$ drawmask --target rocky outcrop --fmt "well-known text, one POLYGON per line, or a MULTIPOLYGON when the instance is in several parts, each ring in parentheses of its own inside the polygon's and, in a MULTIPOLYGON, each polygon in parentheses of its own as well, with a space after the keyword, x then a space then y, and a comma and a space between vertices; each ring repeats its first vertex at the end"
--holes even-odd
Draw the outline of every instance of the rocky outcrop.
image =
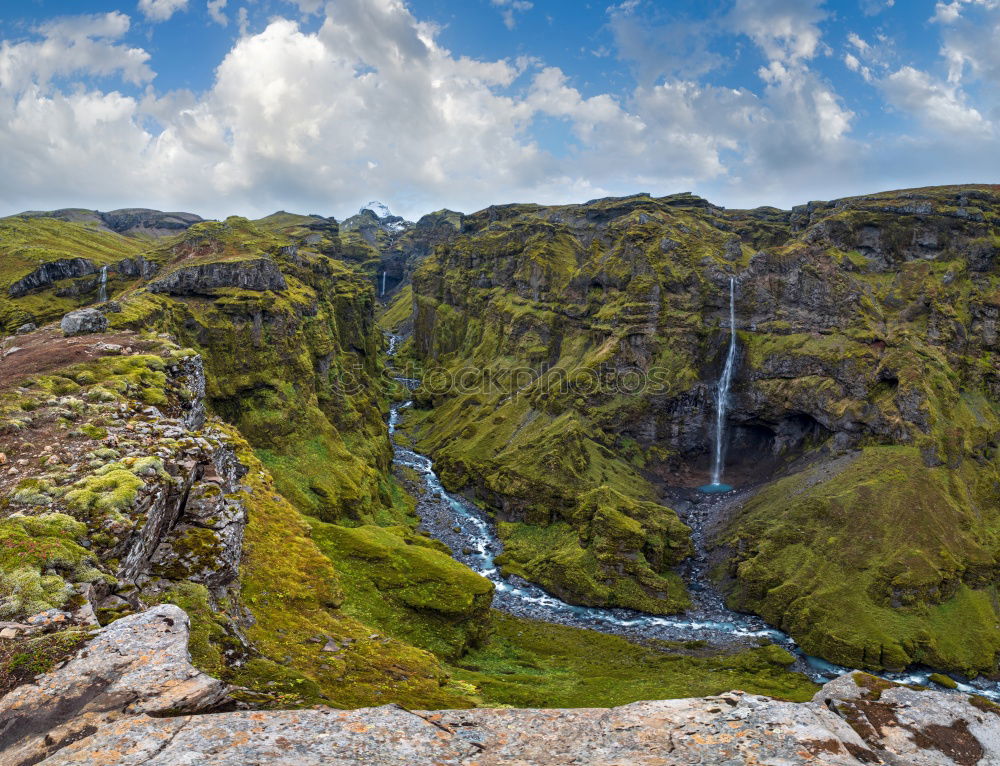
POLYGON ((452 239, 461 232, 465 216, 457 212, 445 209, 421 217, 418 221, 381 250, 381 258, 378 265, 380 294, 388 295, 410 282, 414 270, 422 260, 431 254, 436 246, 452 239), (382 291, 382 280, 381 274, 385 275, 384 291, 382 291))
POLYGON ((111 623, 65 666, 0 699, 0 765, 99 763, 140 764, 212 763, 218 766, 256 764, 411 766, 418 763, 524 764, 656 764, 660 766, 782 764, 949 766, 1000 765, 1000 708, 984 699, 901 687, 864 674, 846 675, 824 686, 811 703, 796 704, 736 691, 712 697, 636 703, 613 709, 411 711, 397 705, 348 711, 325 708, 297 711, 211 713, 226 696, 226 686, 191 668, 185 648, 188 620, 180 608, 163 606, 111 623))
POLYGON ((62 759, 60 752, 70 743, 115 728, 115 722, 150 715, 174 715, 211 709, 226 697, 227 685, 194 669, 188 652, 189 620, 185 612, 176 606, 165 604, 109 624, 61 669, 37 679, 35 683, 18 687, 0 700, 0 765, 17 766, 45 762, 51 755, 62 759))
POLYGON ((128 208, 98 214, 105 226, 113 231, 130 236, 165 237, 177 234, 204 220, 198 215, 182 212, 167 212, 138 208, 128 208))
POLYGON ((189 266, 182 266, 148 284, 148 291, 180 296, 205 294, 217 288, 237 288, 261 292, 266 291, 282 291, 287 288, 287 284, 277 264, 272 259, 261 258, 252 260, 218 261, 189 266))
POLYGON ((113 270, 123 277, 148 279, 155 275, 159 269, 159 265, 147 259, 140 255, 133 258, 125 258, 113 265, 113 270))
POLYGON ((54 260, 43 264, 26 276, 13 283, 8 290, 9 297, 19 298, 34 290, 44 289, 61 280, 81 277, 94 274, 100 270, 92 261, 82 258, 54 260))
POLYGON ((104 313, 90 308, 71 312, 63 317, 60 324, 61 330, 65 336, 99 333, 105 331, 108 326, 108 320, 104 313))

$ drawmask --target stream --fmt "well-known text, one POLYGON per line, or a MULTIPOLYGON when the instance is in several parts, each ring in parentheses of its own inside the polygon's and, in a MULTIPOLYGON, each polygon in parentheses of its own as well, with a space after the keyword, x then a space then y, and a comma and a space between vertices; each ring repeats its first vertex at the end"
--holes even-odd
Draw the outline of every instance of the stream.
MULTIPOLYGON (((412 400, 391 405, 388 426, 394 449, 394 464, 414 470, 423 486, 416 505, 422 531, 447 545, 453 557, 495 584, 493 608, 521 617, 619 635, 633 640, 704 641, 724 651, 756 647, 766 642, 780 645, 797 657, 792 669, 804 674, 821 684, 851 670, 804 653, 790 636, 772 627, 759 617, 730 610, 707 574, 709 567, 705 551, 705 528, 724 506, 740 502, 741 491, 705 495, 683 492, 671 499, 683 521, 691 528, 695 554, 678 567, 692 599, 692 606, 681 615, 661 616, 620 608, 587 607, 569 604, 517 576, 503 576, 494 559, 504 550, 491 520, 473 502, 445 490, 435 472, 432 460, 399 443, 395 435, 403 411, 412 406, 412 400)), ((929 685, 930 668, 913 668, 901 673, 880 672, 879 676, 898 683, 929 685)), ((957 691, 980 694, 1000 701, 1000 683, 978 679, 959 684, 957 691)), ((393 378, 412 392, 419 384, 420 380, 400 377, 393 378)), ((389 358, 394 356, 400 337, 389 334, 389 358)))

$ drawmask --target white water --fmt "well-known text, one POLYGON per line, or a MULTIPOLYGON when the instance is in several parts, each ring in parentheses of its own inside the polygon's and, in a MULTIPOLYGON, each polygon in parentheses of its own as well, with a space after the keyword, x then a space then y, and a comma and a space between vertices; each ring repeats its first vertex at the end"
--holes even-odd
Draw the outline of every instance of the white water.
MULTIPOLYGON (((703 640, 724 647, 743 647, 772 642, 790 651, 797 659, 793 668, 821 683, 852 670, 804 653, 790 636, 770 626, 759 617, 729 610, 706 576, 704 566, 691 566, 685 571, 692 597, 693 607, 681 615, 666 617, 619 608, 588 607, 569 604, 535 585, 515 576, 504 576, 494 560, 504 549, 487 517, 471 502, 445 490, 434 470, 432 460, 399 443, 395 436, 402 410, 412 406, 412 400, 390 407, 388 428, 394 449, 394 464, 413 469, 424 486, 417 508, 423 530, 449 547, 454 558, 488 579, 495 585, 494 608, 516 615, 542 621, 616 634, 635 639, 658 639, 670 641, 703 640)), ((881 673, 882 677, 899 683, 928 685, 932 669, 919 668, 899 673, 881 673)), ((957 692, 981 694, 1000 701, 1000 684, 978 680, 971 683, 959 683, 957 692)), ((397 350, 399 338, 390 334, 388 354, 391 358, 397 350)), ((394 378, 412 391, 419 383, 416 379, 394 378)))
POLYGON ((107 301, 107 276, 108 266, 102 266, 100 273, 99 281, 98 302, 103 303, 107 301))
POLYGON ((724 466, 725 452, 724 448, 725 422, 729 406, 729 396, 735 364, 737 340, 735 318, 735 279, 730 277, 730 299, 729 303, 730 339, 725 364, 717 385, 716 400, 716 416, 713 458, 711 474, 711 487, 723 487, 721 482, 724 466))
POLYGON ((384 296, 386 288, 386 271, 383 271, 382 275, 380 296, 384 296))

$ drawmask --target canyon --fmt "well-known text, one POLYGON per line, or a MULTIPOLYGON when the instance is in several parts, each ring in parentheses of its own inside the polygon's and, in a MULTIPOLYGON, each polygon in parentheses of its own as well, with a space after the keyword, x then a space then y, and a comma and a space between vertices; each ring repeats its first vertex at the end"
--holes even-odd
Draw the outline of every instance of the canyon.
POLYGON ((152 742, 190 742, 255 721, 257 756, 280 762, 280 736, 307 762, 503 762, 552 741, 566 744, 531 762, 572 763, 575 731, 610 762, 757 762, 754 747, 792 763, 1000 763, 995 733, 1000 624, 1000 188, 964 186, 906 190, 779 209, 728 210, 689 194, 601 199, 573 206, 501 205, 467 215, 442 210, 410 223, 373 204, 345 221, 280 212, 256 221, 137 210, 32 212, 0 221, 0 551, 0 711, 22 710, 33 683, 85 701, 48 716, 0 717, 0 763, 85 762, 107 747, 143 762, 177 762, 152 742), (146 630, 163 618, 174 621, 169 662, 198 694, 189 704, 172 697, 174 670, 141 675, 139 699, 164 698, 153 707, 94 704, 72 668, 103 661, 102 636, 146 630), (408 737, 362 755, 312 749, 311 741, 356 727, 405 729, 408 737), (509 733, 529 720, 550 734, 536 743, 509 733), (749 750, 719 735, 742 726, 749 750), (35 740, 59 727, 58 748, 35 740), (90 718, 116 724, 92 733, 90 718))

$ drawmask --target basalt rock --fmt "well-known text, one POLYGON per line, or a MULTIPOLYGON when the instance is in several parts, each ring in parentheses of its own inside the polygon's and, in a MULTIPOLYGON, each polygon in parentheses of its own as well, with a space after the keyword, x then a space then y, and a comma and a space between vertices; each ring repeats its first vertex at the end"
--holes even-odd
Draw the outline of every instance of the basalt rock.
POLYGON ((188 652, 189 620, 183 609, 166 603, 142 613, 120 619, 106 627, 60 670, 37 679, 33 684, 21 686, 0 699, 0 765, 19 766, 44 762, 51 757, 61 758, 60 751, 74 741, 117 728, 121 721, 135 721, 137 716, 205 711, 213 708, 226 698, 227 685, 194 669, 188 652))
POLYGON ((130 208, 106 212, 78 209, 63 209, 52 211, 29 211, 19 214, 23 218, 50 218, 75 223, 91 224, 113 232, 130 236, 151 237, 165 237, 175 235, 204 220, 199 216, 190 213, 178 212, 163 212, 155 210, 139 208, 130 208))
POLYGON ((42 264, 31 273, 12 284, 8 290, 8 294, 13 298, 21 297, 32 291, 49 287, 57 281, 91 275, 99 271, 99 267, 89 260, 82 258, 56 260, 42 264))
POLYGON ((148 284, 147 289, 154 293, 165 293, 178 296, 206 294, 217 288, 237 288, 256 291, 282 291, 287 288, 287 284, 278 266, 273 260, 261 258, 252 260, 220 261, 190 266, 182 266, 148 284))

